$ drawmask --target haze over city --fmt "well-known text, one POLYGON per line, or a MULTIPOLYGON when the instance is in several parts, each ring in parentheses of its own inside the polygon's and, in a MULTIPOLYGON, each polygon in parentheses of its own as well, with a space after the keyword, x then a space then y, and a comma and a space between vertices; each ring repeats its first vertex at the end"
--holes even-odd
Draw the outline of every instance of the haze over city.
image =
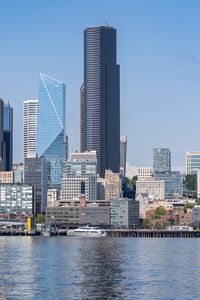
POLYGON ((23 101, 27 99, 38 99, 38 90, 39 72, 42 72, 60 80, 66 84, 66 95, 67 133, 69 137, 70 151, 79 150, 79 121, 80 87, 83 82, 83 31, 85 27, 106 24, 114 26, 117 30, 117 61, 120 65, 121 113, 121 134, 128 136, 128 164, 133 165, 152 165, 152 148, 157 147, 170 147, 172 154, 172 165, 178 167, 184 166, 185 160, 185 151, 190 150, 200 150, 200 145, 197 132, 200 103, 200 91, 199 87, 200 73, 199 53, 200 49, 199 30, 200 26, 199 15, 200 3, 196 1, 169 1, 165 2, 157 1, 57 1, 8 1, 1 2, 1 21, 0 34, 1 38, 0 63, 1 67, 0 80, 1 98, 10 102, 14 109, 14 162, 23 161, 23 101))

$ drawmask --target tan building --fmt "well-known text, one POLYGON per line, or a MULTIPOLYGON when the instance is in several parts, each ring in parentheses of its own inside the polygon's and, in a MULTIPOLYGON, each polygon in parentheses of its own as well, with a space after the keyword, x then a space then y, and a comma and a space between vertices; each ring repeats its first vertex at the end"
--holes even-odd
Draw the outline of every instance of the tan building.
POLYGON ((52 207, 54 205, 55 201, 59 200, 59 197, 58 190, 54 188, 49 188, 47 191, 47 205, 48 207, 52 207))
POLYGON ((84 177, 74 178, 68 178, 64 177, 61 181, 61 199, 65 201, 68 200, 79 200, 79 199, 81 195, 81 185, 83 181, 85 184, 85 197, 87 201, 89 198, 89 179, 84 177))
POLYGON ((13 183, 13 171, 1 171, 0 174, 0 183, 13 183))
POLYGON ((164 180, 156 180, 152 177, 149 177, 144 180, 137 180, 136 183, 136 194, 143 193, 148 193, 148 197, 151 199, 159 199, 163 200, 164 198, 164 180))
POLYGON ((121 194, 121 183, 120 174, 118 173, 114 173, 110 170, 106 170, 105 173, 105 200, 109 200, 116 198, 120 198, 121 194))
POLYGON ((148 177, 151 177, 153 174, 153 169, 150 167, 138 167, 137 170, 137 179, 140 180, 144 180, 148 177))

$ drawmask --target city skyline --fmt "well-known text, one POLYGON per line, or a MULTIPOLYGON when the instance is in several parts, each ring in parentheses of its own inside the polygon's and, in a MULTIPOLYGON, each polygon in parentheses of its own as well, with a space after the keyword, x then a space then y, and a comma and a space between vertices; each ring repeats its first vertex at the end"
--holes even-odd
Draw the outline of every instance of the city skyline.
POLYGON ((60 0, 60 8, 51 3, 47 12, 45 0, 40 6, 40 13, 36 10, 37 5, 33 2, 28 5, 23 1, 19 4, 11 3, 16 13, 9 18, 9 24, 5 17, 10 11, 10 0, 2 6, 2 21, 4 25, 2 29, 2 51, 1 62, 2 70, 0 81, 1 99, 9 101, 14 110, 14 162, 23 161, 23 128, 20 116, 23 110, 23 100, 28 99, 37 99, 37 80, 39 72, 43 72, 61 80, 66 84, 68 97, 67 118, 67 132, 70 142, 70 152, 74 151, 79 149, 79 105, 79 91, 83 78, 83 28, 93 25, 104 24, 108 22, 116 28, 118 33, 118 60, 121 66, 121 135, 128 136, 128 145, 127 160, 130 165, 147 166, 152 165, 152 149, 156 147, 165 147, 170 148, 173 155, 172 166, 185 166, 185 152, 189 150, 199 150, 198 134, 191 135, 192 130, 198 123, 198 100, 200 96, 198 85, 200 70, 198 54, 200 47, 198 37, 198 11, 200 7, 198 2, 194 1, 191 7, 185 0, 180 5, 171 1, 160 4, 156 1, 137 3, 127 1, 125 7, 120 1, 113 6, 113 0, 107 5, 105 14, 105 0, 91 7, 90 14, 81 16, 77 25, 70 16, 78 3, 86 12, 89 5, 87 0, 84 5, 79 1, 68 4, 60 0), (30 32, 29 20, 37 19, 38 23, 30 32), (56 18, 53 24, 51 18, 55 11, 63 18, 56 18), (52 37, 58 46, 52 47, 52 37), (45 24, 41 24, 42 16, 45 16, 45 24), (98 15, 92 13, 98 10, 98 15), (123 6, 125 10, 119 10, 123 6), (148 138, 151 131, 151 139, 148 138))

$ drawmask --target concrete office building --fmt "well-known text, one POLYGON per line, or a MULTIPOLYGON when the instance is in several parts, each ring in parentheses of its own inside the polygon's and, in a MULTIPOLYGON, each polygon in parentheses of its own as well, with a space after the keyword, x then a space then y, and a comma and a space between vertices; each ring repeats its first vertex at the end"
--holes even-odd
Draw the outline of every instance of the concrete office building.
POLYGON ((47 176, 48 172, 47 163, 45 159, 43 157, 39 158, 35 157, 37 158, 25 158, 24 175, 24 179, 25 183, 33 186, 34 190, 34 214, 37 215, 37 214, 45 212, 45 209, 47 205, 47 176))
POLYGON ((87 225, 88 224, 91 226, 109 226, 110 224, 110 207, 103 206, 99 206, 95 204, 91 204, 84 207, 80 207, 79 224, 83 225, 87 225))
POLYGON ((149 198, 152 199, 159 199, 163 200, 164 198, 165 185, 164 180, 156 180, 155 178, 151 177, 150 177, 143 180, 137 180, 136 183, 136 194, 138 194, 147 193, 149 198))
POLYGON ((116 44, 116 29, 110 26, 87 27, 84 32, 84 82, 81 91, 81 151, 88 151, 95 150, 97 154, 97 173, 100 174, 100 177, 104 177, 106 169, 109 169, 116 173, 119 173, 120 167, 120 76, 119 65, 117 65, 116 44))
POLYGON ((111 226, 118 228, 127 228, 138 227, 139 225, 139 201, 132 200, 132 199, 125 198, 121 198, 119 199, 112 199, 110 203, 110 210, 111 226))
POLYGON ((10 171, 12 170, 13 160, 13 109, 10 105, 9 102, 5 104, 4 105, 4 134, 5 152, 5 171, 10 171))
POLYGON ((153 172, 156 173, 162 173, 171 172, 171 153, 169 149, 167 148, 154 148, 153 151, 153 172))
POLYGON ((120 198, 121 194, 121 183, 120 174, 118 173, 114 173, 110 170, 106 170, 105 173, 105 200, 109 201, 110 200, 114 198, 120 198))
POLYGON ((200 170, 200 151, 187 151, 186 154, 186 175, 192 175, 197 174, 197 171, 200 170))
POLYGON ((61 189, 61 195, 62 199, 70 200, 73 199, 75 200, 80 198, 81 194, 81 182, 85 182, 85 196, 86 200, 96 200, 96 193, 97 177, 96 173, 97 169, 96 152, 92 151, 91 152, 77 153, 72 153, 70 161, 65 162, 63 165, 63 169, 61 189))
POLYGON ((127 137, 125 136, 121 136, 120 139, 120 173, 123 178, 126 176, 126 168, 127 152, 127 137))
POLYGON ((0 183, 13 183, 14 179, 13 178, 13 171, 0 171, 0 183))
POLYGON ((26 100, 25 102, 24 100, 24 105, 23 109, 24 113, 23 119, 24 125, 24 158, 32 158, 36 157, 37 149, 37 127, 38 121, 37 123, 38 113, 38 100, 26 100))
POLYGON ((138 167, 137 170, 137 179, 140 180, 144 180, 149 177, 152 177, 153 175, 153 169, 150 167, 138 167))
POLYGON ((49 207, 54 205, 55 201, 58 201, 59 199, 59 192, 58 190, 53 188, 49 188, 47 191, 47 206, 49 207))
POLYGON ((4 183, 0 184, 0 214, 7 214, 13 217, 10 218, 17 218, 17 214, 20 219, 20 216, 25 215, 27 216, 32 215, 33 211, 33 198, 34 192, 32 186, 25 184, 9 184, 4 183))

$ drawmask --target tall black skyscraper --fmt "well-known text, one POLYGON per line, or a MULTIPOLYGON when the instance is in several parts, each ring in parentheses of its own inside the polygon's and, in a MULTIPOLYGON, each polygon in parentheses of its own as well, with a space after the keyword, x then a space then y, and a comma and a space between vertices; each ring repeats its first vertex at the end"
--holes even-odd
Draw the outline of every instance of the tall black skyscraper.
POLYGON ((5 162, 5 170, 8 171, 12 170, 13 158, 13 109, 8 102, 6 105, 4 102, 4 134, 5 152, 5 156, 4 154, 5 162))
POLYGON ((5 154, 5 150, 4 135, 4 103, 2 99, 0 99, 0 171, 5 171, 5 157, 4 159, 5 155, 3 154, 5 154))
POLYGON ((96 150, 97 154, 97 171, 103 178, 106 169, 110 169, 114 172, 119 172, 120 164, 120 74, 119 65, 116 64, 116 29, 110 26, 101 26, 97 27, 86 28, 84 32, 84 88, 81 89, 81 116, 81 151, 92 150, 96 150))

